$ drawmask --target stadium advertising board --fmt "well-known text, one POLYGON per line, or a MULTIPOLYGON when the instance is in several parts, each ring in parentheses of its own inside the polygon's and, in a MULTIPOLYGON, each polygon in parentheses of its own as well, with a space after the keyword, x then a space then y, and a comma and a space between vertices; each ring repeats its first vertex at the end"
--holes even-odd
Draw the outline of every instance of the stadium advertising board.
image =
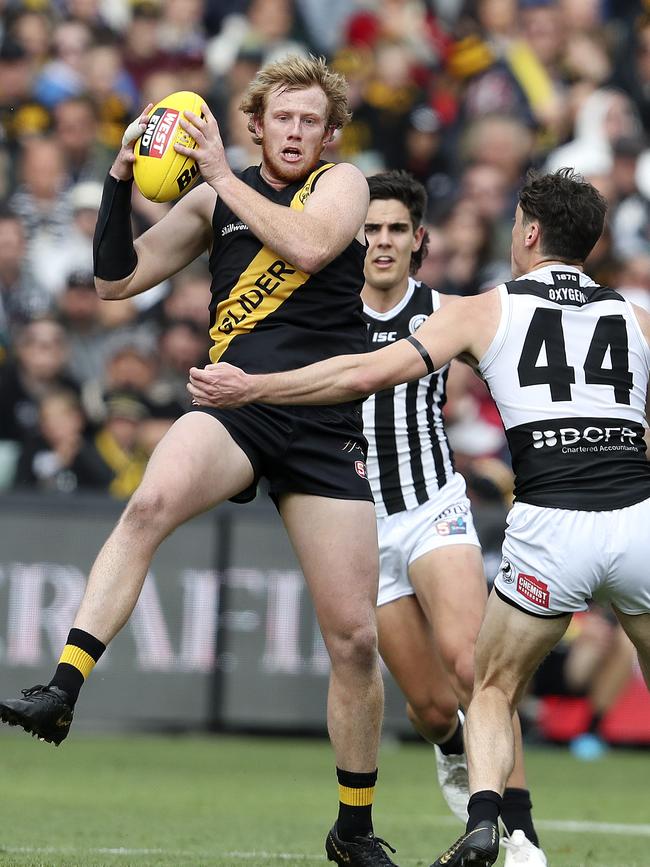
MULTIPOLYGON (((255 503, 244 508, 227 505, 178 529, 161 547, 154 560, 134 615, 110 646, 84 689, 75 726, 184 728, 217 727, 258 729, 325 730, 328 660, 304 581, 278 516, 270 503, 255 503)), ((51 675, 81 597, 93 559, 118 516, 118 507, 103 500, 30 498, 12 496, 0 500, 0 684, 8 696, 51 675)), ((388 684, 387 728, 408 730, 398 690, 388 684)))

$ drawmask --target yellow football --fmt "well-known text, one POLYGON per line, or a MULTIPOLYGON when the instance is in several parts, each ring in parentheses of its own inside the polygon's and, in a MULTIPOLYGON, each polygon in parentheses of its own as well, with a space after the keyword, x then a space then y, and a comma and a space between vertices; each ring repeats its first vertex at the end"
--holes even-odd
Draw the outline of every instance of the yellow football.
POLYGON ((172 94, 158 103, 151 111, 147 127, 135 144, 134 180, 139 189, 146 198, 156 202, 166 202, 174 200, 189 190, 200 179, 200 171, 194 160, 173 150, 175 142, 190 148, 197 147, 194 141, 178 123, 186 109, 202 117, 201 105, 203 101, 202 96, 190 91, 179 91, 172 94))

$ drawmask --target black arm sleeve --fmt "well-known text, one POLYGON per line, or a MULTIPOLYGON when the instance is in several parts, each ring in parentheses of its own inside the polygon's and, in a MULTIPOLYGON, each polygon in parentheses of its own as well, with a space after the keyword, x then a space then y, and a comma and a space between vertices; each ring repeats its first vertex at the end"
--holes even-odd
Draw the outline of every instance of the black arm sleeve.
POLYGON ((93 239, 94 273, 96 277, 108 281, 117 281, 128 277, 134 270, 137 264, 137 255, 134 248, 131 220, 131 193, 133 181, 120 181, 109 174, 104 184, 103 193, 93 239))

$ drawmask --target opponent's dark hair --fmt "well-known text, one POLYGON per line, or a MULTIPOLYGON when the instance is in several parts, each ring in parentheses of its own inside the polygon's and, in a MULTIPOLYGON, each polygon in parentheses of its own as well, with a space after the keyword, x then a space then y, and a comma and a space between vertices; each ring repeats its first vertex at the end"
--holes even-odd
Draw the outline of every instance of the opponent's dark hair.
POLYGON ((518 194, 525 224, 535 220, 539 223, 541 231, 541 249, 544 254, 567 262, 584 262, 603 232, 607 207, 607 202, 594 186, 570 168, 562 168, 553 173, 543 174, 533 171, 529 172, 524 185, 518 194))
MULTIPOLYGON (((401 170, 392 170, 369 176, 368 181, 371 202, 376 199, 383 200, 394 199, 401 202, 408 209, 414 232, 422 225, 427 206, 427 194, 425 188, 408 172, 401 170)), ((420 248, 411 254, 410 273, 415 274, 419 269, 428 252, 429 234, 426 230, 420 248)))

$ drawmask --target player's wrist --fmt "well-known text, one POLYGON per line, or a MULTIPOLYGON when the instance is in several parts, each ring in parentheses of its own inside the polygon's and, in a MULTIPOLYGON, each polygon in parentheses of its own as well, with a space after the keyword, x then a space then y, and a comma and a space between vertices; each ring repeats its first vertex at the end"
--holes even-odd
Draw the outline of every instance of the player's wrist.
POLYGON ((217 170, 209 180, 206 177, 206 181, 216 192, 222 198, 230 192, 236 192, 238 180, 228 165, 221 169, 217 170))
POLYGON ((133 180, 133 162, 125 160, 118 157, 112 165, 109 171, 109 175, 118 181, 127 182, 133 180))
POLYGON ((269 374, 245 374, 245 378, 246 386, 245 391, 247 403, 264 402, 264 399, 269 397, 267 385, 269 381, 269 374))

